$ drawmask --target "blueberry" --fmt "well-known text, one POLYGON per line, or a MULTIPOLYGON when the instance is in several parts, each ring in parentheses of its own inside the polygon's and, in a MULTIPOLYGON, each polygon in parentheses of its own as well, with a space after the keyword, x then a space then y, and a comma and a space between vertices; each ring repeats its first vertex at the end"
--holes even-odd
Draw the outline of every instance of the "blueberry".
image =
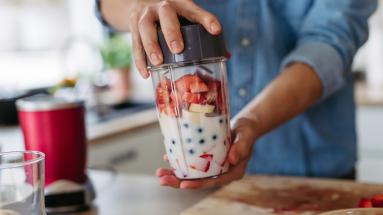
POLYGON ((189 124, 185 123, 182 125, 186 128, 189 128, 189 124))
POLYGON ((171 141, 174 146, 176 142, 175 140, 174 140, 171 141))
POLYGON ((186 141, 187 143, 191 143, 192 141, 192 139, 191 138, 187 138, 186 141))
POLYGON ((198 128, 197 130, 200 134, 201 132, 202 134, 203 130, 202 128, 198 128))
POLYGON ((200 144, 204 144, 205 142, 204 138, 203 140, 202 138, 199 142, 200 144))
POLYGON ((213 135, 212 138, 214 140, 218 139, 217 138, 217 135, 213 135))
POLYGON ((169 152, 172 153, 174 151, 171 149, 169 149, 169 152))
POLYGON ((194 154, 194 150, 192 149, 190 149, 189 152, 190 154, 194 154))
POLYGON ((223 119, 219 119, 219 123, 223 123, 223 119))

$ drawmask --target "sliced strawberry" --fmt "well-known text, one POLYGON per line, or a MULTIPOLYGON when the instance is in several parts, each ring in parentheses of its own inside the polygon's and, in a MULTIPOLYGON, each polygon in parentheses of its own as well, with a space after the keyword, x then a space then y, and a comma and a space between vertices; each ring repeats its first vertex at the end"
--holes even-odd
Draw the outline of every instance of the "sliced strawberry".
POLYGON ((207 92, 203 93, 200 93, 199 104, 205 105, 208 104, 207 101, 207 92))
POLYGON ((372 197, 371 201, 374 207, 383 207, 383 194, 376 194, 376 195, 372 197))
POLYGON ((171 85, 170 80, 166 78, 167 79, 162 80, 159 84, 156 89, 156 100, 157 104, 166 104, 170 102, 169 94, 171 89, 171 85))
POLYGON ((216 102, 218 97, 218 93, 217 91, 213 91, 209 90, 208 92, 204 94, 205 98, 206 104, 214 104, 214 106, 216 102))
POLYGON ((217 80, 213 80, 209 82, 208 81, 208 86, 209 90, 220 91, 221 89, 221 82, 217 80))
POLYGON ((198 157, 208 160, 209 161, 211 161, 213 158, 213 154, 203 154, 198 157))
POLYGON ((170 97, 172 101, 172 102, 176 103, 177 102, 181 103, 182 101, 181 95, 178 93, 172 92, 170 93, 170 97))
POLYGON ((211 162, 209 161, 207 162, 206 162, 205 166, 199 168, 195 165, 193 164, 189 165, 190 168, 196 170, 203 172, 207 172, 210 168, 210 164, 211 162))
POLYGON ((171 109, 173 108, 167 107, 164 109, 163 108, 163 113, 170 116, 175 116, 176 115, 174 110, 171 109))
POLYGON ((362 198, 359 203, 359 207, 364 208, 372 208, 373 206, 373 205, 371 200, 366 198, 362 198))
POLYGON ((205 167, 204 172, 208 172, 208 171, 210 167, 210 162, 211 164, 210 160, 205 167))
POLYGON ((161 80, 160 84, 161 88, 170 90, 171 88, 171 83, 169 79, 168 78, 164 78, 166 79, 161 80))
POLYGON ((169 96, 169 92, 165 89, 161 88, 157 88, 156 92, 157 104, 164 104, 169 102, 170 101, 169 96))
POLYGON ((198 78, 199 80, 195 82, 190 85, 190 91, 193 93, 207 92, 208 91, 208 87, 207 86, 202 80, 198 78))
POLYGON ((157 104, 157 106, 160 112, 173 117, 177 117, 178 115, 176 109, 176 105, 175 105, 176 103, 172 101, 170 103, 164 104, 157 104))
POLYGON ((164 113, 166 108, 166 105, 162 103, 158 104, 157 105, 157 106, 159 110, 160 113, 164 113))
POLYGON ((182 100, 188 103, 199 103, 201 95, 197 93, 193 93, 185 92, 182 97, 182 100))
POLYGON ((199 159, 194 160, 194 163, 189 165, 190 168, 196 170, 203 172, 207 172, 210 168, 213 156, 214 155, 210 154, 205 153, 201 155, 200 154, 199 159))
POLYGON ((207 153, 200 155, 199 157, 204 159, 208 161, 206 165, 207 166, 205 166, 203 171, 205 172, 209 172, 208 171, 210 167, 211 162, 213 158, 213 155, 211 154, 205 154, 207 153))
POLYGON ((178 93, 182 95, 186 92, 190 92, 189 87, 189 85, 185 85, 187 84, 180 81, 181 80, 177 80, 175 83, 176 89, 178 93))
POLYGON ((226 104, 224 104, 224 100, 223 102, 222 97, 218 96, 216 103, 217 110, 219 114, 226 114, 228 111, 226 107, 226 104))
POLYGON ((188 74, 183 76, 182 77, 175 81, 175 86, 177 91, 181 94, 182 94, 186 92, 190 92, 195 93, 204 92, 208 91, 208 88, 204 81, 197 76, 197 75, 188 74))
POLYGON ((216 106, 216 112, 220 114, 225 113, 227 112, 225 107, 223 103, 221 82, 217 80, 213 80, 209 82, 208 81, 208 85, 209 91, 206 93, 204 95, 206 99, 206 104, 208 104, 216 106))

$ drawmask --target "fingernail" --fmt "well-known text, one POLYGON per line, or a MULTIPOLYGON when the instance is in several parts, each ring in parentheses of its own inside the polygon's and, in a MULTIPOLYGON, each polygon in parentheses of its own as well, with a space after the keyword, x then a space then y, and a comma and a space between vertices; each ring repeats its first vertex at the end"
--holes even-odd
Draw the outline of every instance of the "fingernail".
POLYGON ((210 27, 211 28, 211 32, 216 33, 218 33, 220 30, 220 26, 215 22, 213 22, 210 27))
POLYGON ((150 56, 151 60, 152 63, 156 65, 160 64, 162 61, 161 57, 157 54, 156 53, 152 53, 150 56))
POLYGON ((183 44, 180 42, 176 40, 171 42, 171 47, 174 53, 175 51, 176 53, 181 52, 183 48, 183 44))
POLYGON ((148 78, 150 74, 149 73, 145 68, 140 69, 139 67, 138 70, 139 70, 141 75, 144 79, 148 78))

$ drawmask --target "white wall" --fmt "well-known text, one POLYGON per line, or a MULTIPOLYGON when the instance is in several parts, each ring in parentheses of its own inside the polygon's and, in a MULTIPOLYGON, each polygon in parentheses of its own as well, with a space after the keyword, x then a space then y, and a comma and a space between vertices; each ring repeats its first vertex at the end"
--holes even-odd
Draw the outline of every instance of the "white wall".
POLYGON ((55 84, 68 72, 64 64, 62 49, 70 38, 84 38, 90 44, 97 45, 102 39, 102 27, 98 22, 94 14, 94 0, 22 0, 18 1, 12 0, 4 0, 0 2, 0 25, 2 28, 0 35, 0 91, 16 89, 23 89, 55 84))
POLYGON ((357 115, 358 144, 358 150, 359 160, 357 165, 358 171, 358 179, 362 181, 373 182, 383 182, 383 107, 370 107, 362 106, 358 108, 357 115))

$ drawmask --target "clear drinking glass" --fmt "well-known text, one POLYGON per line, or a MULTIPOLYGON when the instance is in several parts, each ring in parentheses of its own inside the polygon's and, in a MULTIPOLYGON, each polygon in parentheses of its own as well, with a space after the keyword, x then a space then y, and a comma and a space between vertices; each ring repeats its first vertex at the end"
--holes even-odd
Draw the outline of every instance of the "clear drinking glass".
POLYGON ((45 215, 44 194, 44 160, 45 156, 43 153, 36 151, 14 151, 12 152, 0 152, 0 215, 45 215))

